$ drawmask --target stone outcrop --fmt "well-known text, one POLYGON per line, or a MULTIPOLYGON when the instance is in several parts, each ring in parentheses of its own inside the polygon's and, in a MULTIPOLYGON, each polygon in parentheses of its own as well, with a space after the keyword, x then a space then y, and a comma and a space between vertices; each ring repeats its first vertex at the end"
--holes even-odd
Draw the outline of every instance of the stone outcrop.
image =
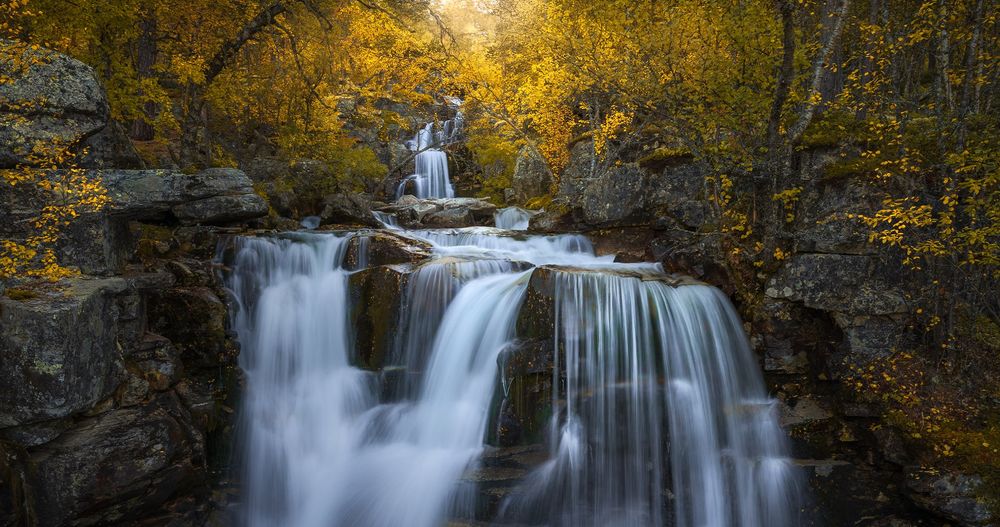
POLYGON ((516 160, 508 200, 524 203, 532 199, 548 195, 552 182, 552 178, 543 160, 530 148, 525 147, 519 153, 516 160))
POLYGON ((57 144, 79 153, 89 150, 86 155, 77 160, 79 166, 86 168, 116 167, 121 168, 142 168, 142 163, 131 144, 117 125, 110 120, 110 111, 105 93, 93 69, 81 62, 59 53, 42 49, 33 50, 25 46, 21 61, 0 61, 0 74, 12 77, 15 82, 0 84, 0 169, 23 165, 34 166, 40 162, 32 152, 35 144, 57 144), (24 71, 14 64, 30 64, 24 71))
MULTIPOLYGON (((220 238, 233 233, 233 225, 267 215, 267 203, 255 194, 248 176, 235 169, 211 169, 192 174, 169 170, 134 170, 142 165, 120 127, 109 121, 105 96, 91 69, 63 55, 44 52, 44 60, 0 89, 0 168, 32 163, 21 148, 36 141, 55 142, 90 152, 73 166, 91 167, 83 175, 102 181, 111 201, 103 211, 78 216, 63 233, 57 249, 61 264, 77 268, 83 274, 54 284, 25 284, 19 276, 0 287, 0 481, 0 525, 198 525, 211 513, 209 495, 220 460, 226 460, 233 409, 227 398, 236 390, 235 344, 226 330, 227 306, 213 261, 220 238)), ((37 185, 0 185, 0 238, 17 240, 32 235, 32 220, 51 199, 37 185)), ((44 172, 56 179, 70 167, 44 172)))
POLYGON ((395 216, 400 225, 410 228, 453 228, 483 225, 492 225, 496 206, 488 201, 472 198, 455 198, 419 199, 411 195, 404 195, 397 201, 380 209, 395 216))
POLYGON ((0 375, 0 385, 10 388, 0 391, 0 429, 72 416, 90 408, 111 394, 123 378, 121 353, 116 346, 118 309, 116 296, 127 288, 126 280, 118 278, 104 279, 76 279, 67 283, 65 289, 42 294, 37 298, 18 301, 0 296, 0 314, 3 330, 0 334, 0 354, 4 359, 0 375))

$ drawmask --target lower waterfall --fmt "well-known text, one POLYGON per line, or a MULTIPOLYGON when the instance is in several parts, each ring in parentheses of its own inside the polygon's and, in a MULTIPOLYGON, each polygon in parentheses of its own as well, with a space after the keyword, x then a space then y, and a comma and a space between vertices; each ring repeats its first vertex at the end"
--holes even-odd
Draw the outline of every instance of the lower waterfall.
POLYGON ((235 306, 232 323, 241 344, 241 365, 247 375, 242 411, 243 493, 241 523, 248 526, 442 526, 455 519, 476 520, 498 525, 746 527, 797 526, 804 490, 788 454, 785 437, 737 315, 723 294, 707 285, 673 283, 657 264, 621 264, 597 255, 583 235, 534 236, 487 227, 430 231, 393 231, 432 245, 433 257, 409 270, 400 297, 400 313, 382 371, 362 370, 354 356, 349 279, 366 265, 367 231, 352 233, 305 232, 237 239, 228 279, 235 306), (501 357, 518 338, 530 295, 552 315, 545 333, 553 366, 546 457, 500 500, 497 509, 484 519, 475 483, 465 476, 478 467, 488 445, 498 403, 505 395, 501 357))

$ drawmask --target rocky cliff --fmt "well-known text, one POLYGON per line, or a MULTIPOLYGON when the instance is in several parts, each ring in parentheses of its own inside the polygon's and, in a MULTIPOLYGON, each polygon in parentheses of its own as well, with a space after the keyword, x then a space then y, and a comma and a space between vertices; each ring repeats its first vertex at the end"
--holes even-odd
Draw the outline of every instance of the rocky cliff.
MULTIPOLYGON (((0 288, 0 525, 191 525, 203 522, 213 513, 210 504, 228 464, 233 405, 229 400, 239 377, 233 363, 237 350, 226 330, 226 306, 214 262, 218 239, 239 229, 242 222, 263 216, 268 208, 240 170, 214 169, 192 174, 169 171, 126 169, 140 165, 127 139, 117 140, 102 89, 90 68, 68 57, 45 52, 44 60, 0 94, 4 100, 35 101, 30 114, 17 115, 21 106, 7 104, 0 128, 0 168, 32 163, 24 156, 25 145, 55 139, 87 155, 73 166, 92 167, 84 175, 102 182, 112 201, 104 211, 77 218, 59 242, 60 264, 81 271, 79 275, 54 284, 29 284, 15 277, 0 288)), ((21 239, 31 234, 32 220, 50 197, 36 186, 0 184, 0 233, 4 239, 21 239)), ((55 178, 64 167, 46 173, 55 178)))

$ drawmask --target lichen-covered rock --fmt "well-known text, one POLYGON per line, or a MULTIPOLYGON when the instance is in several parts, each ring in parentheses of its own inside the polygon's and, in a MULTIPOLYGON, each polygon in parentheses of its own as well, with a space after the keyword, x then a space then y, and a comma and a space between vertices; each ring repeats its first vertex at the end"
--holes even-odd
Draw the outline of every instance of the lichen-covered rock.
POLYGON ((230 196, 216 196, 194 201, 178 204, 172 208, 173 215, 182 222, 190 224, 214 224, 238 222, 261 217, 267 214, 267 204, 257 194, 241 194, 230 196))
POLYGON ((213 168, 193 174, 164 170, 129 171, 121 170, 95 172, 94 176, 102 179, 111 199, 109 210, 110 214, 125 216, 130 218, 156 220, 170 213, 186 223, 222 223, 253 219, 267 215, 267 206, 263 198, 255 194, 249 178, 241 171, 235 169, 213 168))
POLYGON ((422 222, 426 227, 449 228, 457 228, 475 225, 475 221, 471 213, 468 209, 460 208, 451 208, 429 213, 422 218, 422 222))
POLYGON ((126 290, 126 281, 117 278, 101 279, 80 279, 68 280, 65 289, 48 293, 43 291, 38 298, 17 301, 0 296, 0 318, 3 330, 0 334, 0 385, 7 388, 0 390, 0 428, 70 416, 87 410, 114 391, 122 379, 121 353, 117 341, 117 309, 114 296, 126 290))
POLYGON ((0 84, 0 168, 11 168, 19 164, 30 165, 37 163, 30 154, 35 143, 72 146, 103 129, 108 124, 109 108, 105 94, 93 69, 79 61, 49 50, 35 50, 25 47, 23 52, 25 61, 33 64, 27 72, 11 69, 16 61, 0 61, 0 74, 13 78, 14 82, 0 84))
POLYGON ((526 147, 521 149, 517 157, 511 181, 511 200, 523 203, 534 198, 541 197, 549 194, 552 178, 550 173, 543 160, 533 149, 526 147))
POLYGON ((857 255, 822 254, 799 254, 786 264, 767 284, 766 294, 769 298, 784 299, 803 303, 810 308, 843 313, 874 315, 885 315, 906 312, 906 301, 897 286, 879 276, 879 261, 873 257, 857 255))
POLYGON ((952 472, 942 472, 935 470, 928 470, 917 467, 912 467, 906 471, 906 485, 908 496, 922 507, 964 527, 974 527, 992 525, 995 519, 984 501, 977 496, 977 489, 983 483, 981 477, 952 472))
POLYGON ((617 224, 626 221, 639 219, 646 211, 647 188, 646 173, 633 163, 608 168, 601 176, 593 179, 582 189, 582 198, 579 203, 582 220, 589 225, 602 226, 617 224))
POLYGON ((173 396, 161 395, 151 404, 113 411, 83 421, 71 431, 29 454, 29 490, 39 525, 123 525, 154 512, 178 491, 188 491, 204 475, 204 439, 192 426, 188 415, 173 396))
POLYGON ((107 125, 95 134, 88 137, 81 143, 81 150, 85 152, 78 164, 81 168, 100 169, 145 169, 146 166, 121 124, 111 119, 107 125))

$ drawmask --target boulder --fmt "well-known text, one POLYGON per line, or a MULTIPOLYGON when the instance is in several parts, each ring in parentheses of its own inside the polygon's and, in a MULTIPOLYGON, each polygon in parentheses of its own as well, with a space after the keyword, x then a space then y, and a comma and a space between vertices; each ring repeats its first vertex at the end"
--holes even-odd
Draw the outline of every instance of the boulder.
POLYGON ((204 476, 204 439, 191 425, 190 418, 173 395, 163 394, 147 405, 113 411, 82 421, 73 430, 29 454, 29 483, 39 525, 124 525, 155 512, 178 491, 187 491, 204 476))
POLYGON ((170 213, 185 223, 223 223, 257 218, 267 214, 267 203, 255 193, 249 178, 240 170, 224 168, 212 168, 193 174, 164 170, 127 171, 123 170, 94 172, 93 177, 101 177, 111 199, 109 213, 136 219, 158 219, 170 213))
POLYGON ((0 76, 12 77, 15 82, 0 84, 0 168, 11 168, 18 164, 34 165, 38 162, 29 154, 36 143, 73 146, 104 129, 109 120, 109 108, 106 96, 93 69, 81 62, 59 53, 42 49, 36 50, 4 40, 5 50, 20 55, 17 60, 0 60, 0 76), (14 63, 27 63, 32 65, 25 71, 15 68, 14 63))
POLYGON ((379 225, 371 214, 372 204, 370 196, 361 194, 345 193, 327 195, 323 200, 323 208, 320 214, 321 224, 358 224, 377 227, 379 225))
POLYGON ((457 228, 474 225, 475 221, 471 213, 468 209, 460 208, 453 208, 434 212, 428 214, 422 218, 422 223, 428 227, 457 228))
POLYGON ((917 467, 911 467, 906 472, 906 483, 907 495, 923 508, 964 527, 995 525, 993 522, 994 518, 986 502, 977 496, 978 487, 983 484, 982 478, 955 472, 945 472, 917 467))
POLYGON ((412 228, 418 228, 422 226, 444 228, 455 228, 482 225, 492 225, 496 206, 488 201, 474 198, 454 198, 420 199, 410 195, 404 195, 394 203, 382 208, 381 210, 395 215, 401 225, 412 228))
POLYGON ((626 164, 612 167, 591 180, 581 189, 582 195, 579 204, 583 221, 589 225, 598 226, 605 226, 639 219, 645 213, 647 191, 646 173, 635 164, 626 164))
POLYGON ((18 301, 0 296, 0 318, 3 330, 0 334, 0 385, 8 388, 0 391, 0 428, 66 417, 88 410, 115 390, 123 378, 121 355, 116 337, 118 325, 115 297, 126 289, 126 281, 118 278, 100 279, 77 279, 67 280, 65 289, 41 293, 37 298, 18 301))
POLYGON ((552 181, 551 175, 543 159, 532 149, 526 147, 521 149, 517 157, 511 181, 511 199, 523 203, 531 199, 548 195, 552 181))

